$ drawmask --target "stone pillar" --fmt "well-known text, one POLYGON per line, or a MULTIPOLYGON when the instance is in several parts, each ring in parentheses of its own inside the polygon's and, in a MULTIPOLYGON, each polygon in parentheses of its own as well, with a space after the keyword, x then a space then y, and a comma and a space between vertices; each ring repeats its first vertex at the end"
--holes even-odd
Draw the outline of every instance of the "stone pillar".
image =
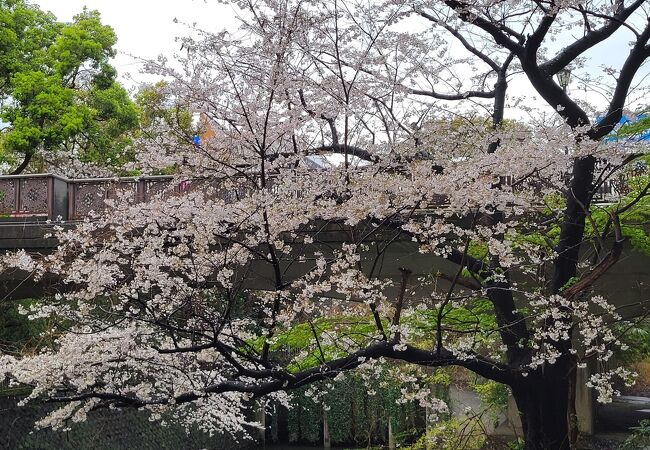
POLYGON ((519 412, 514 398, 510 393, 508 396, 506 415, 507 413, 507 422, 508 426, 512 431, 515 436, 523 436, 523 429, 519 412))
POLYGON ((257 403, 255 410, 255 419, 258 423, 260 427, 258 435, 257 440, 262 447, 265 447, 266 441, 266 415, 264 401, 261 401, 257 403))
POLYGON ((392 419, 393 418, 389 417, 388 424, 388 449, 391 450, 396 450, 396 444, 393 433, 392 426, 392 419))
POLYGON ((324 449, 330 449, 331 447, 331 441, 329 429, 327 410, 323 409, 323 441, 324 449))
POLYGON ((593 362, 589 362, 585 368, 577 368, 576 377, 576 394, 575 405, 579 432, 588 435, 593 435, 595 431, 596 404, 594 400, 594 391, 586 385, 592 372, 592 366, 593 362))

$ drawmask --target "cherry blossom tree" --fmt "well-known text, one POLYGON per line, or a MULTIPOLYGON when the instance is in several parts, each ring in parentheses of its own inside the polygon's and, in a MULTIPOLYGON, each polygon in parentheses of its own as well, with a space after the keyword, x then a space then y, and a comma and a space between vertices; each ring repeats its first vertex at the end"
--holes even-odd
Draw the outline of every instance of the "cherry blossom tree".
MULTIPOLYGON (((171 121, 153 121, 140 145, 139 167, 146 172, 175 168, 179 181, 191 179, 189 192, 177 196, 170 189, 149 202, 112 201, 109 214, 98 214, 72 229, 61 227, 56 231, 61 243, 53 254, 40 257, 19 251, 2 259, 3 271, 21 271, 34 286, 46 279, 52 295, 23 309, 31 319, 50 318, 52 343, 36 355, 3 355, 2 368, 14 381, 34 387, 28 400, 40 398, 64 404, 39 423, 57 428, 98 408, 133 407, 149 410, 154 419, 177 420, 219 432, 238 432, 250 425, 245 412, 253 398, 286 399, 291 390, 357 370, 372 372, 388 360, 423 368, 458 366, 508 386, 520 412, 527 449, 569 449, 576 437, 575 384, 577 368, 595 360, 601 363, 589 382, 603 402, 612 399, 617 378, 629 383, 633 377, 626 369, 605 364, 624 345, 612 326, 623 320, 618 309, 592 288, 619 259, 625 243, 626 213, 647 203, 648 175, 642 174, 606 208, 593 206, 597 190, 647 151, 647 145, 633 140, 607 141, 624 110, 643 89, 642 66, 650 55, 650 24, 646 2, 392 0, 383 2, 231 1, 240 10, 241 28, 217 34, 191 28, 178 64, 152 60, 147 69, 166 78, 161 95, 202 114, 211 137, 197 144, 171 121), (607 68, 602 80, 589 74, 589 51, 619 34, 633 38, 620 69, 607 68), (601 107, 571 97, 553 78, 569 66, 606 99, 605 113, 597 123, 590 120, 601 107), (537 112, 507 89, 514 79, 527 83, 548 108, 537 112), (328 154, 329 167, 314 170, 308 158, 328 154), (296 329, 310 331, 310 341, 291 347, 296 329), (509 111, 527 119, 504 121, 509 111)), ((403 396, 442 411, 445 407, 408 373, 403 396)))

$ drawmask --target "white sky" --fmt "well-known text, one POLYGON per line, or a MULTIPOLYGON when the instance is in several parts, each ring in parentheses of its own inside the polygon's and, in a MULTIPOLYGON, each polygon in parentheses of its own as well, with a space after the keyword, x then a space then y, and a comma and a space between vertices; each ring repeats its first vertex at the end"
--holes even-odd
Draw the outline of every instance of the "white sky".
MULTIPOLYGON (((219 30, 234 23, 232 9, 213 0, 31 0, 31 3, 39 5, 41 9, 51 11, 61 21, 71 21, 74 15, 80 12, 85 6, 92 10, 97 10, 101 13, 102 23, 109 25, 115 30, 118 38, 117 49, 119 54, 113 62, 123 80, 129 73, 136 81, 144 80, 143 76, 138 74, 139 65, 130 55, 152 60, 161 53, 171 58, 174 52, 179 50, 180 45, 174 41, 174 37, 188 34, 185 25, 173 23, 174 18, 189 24, 195 23, 202 28, 213 30, 219 30)), ((126 84, 132 84, 125 80, 126 84)))
MULTIPOLYGON (((227 27, 236 26, 233 9, 214 0, 30 0, 45 10, 52 11, 60 21, 68 21, 85 6, 101 12, 102 22, 113 27, 118 37, 117 49, 119 53, 114 63, 124 84, 133 88, 139 81, 153 81, 153 79, 139 73, 139 64, 130 55, 151 59, 162 53, 171 59, 181 46, 174 41, 174 37, 189 34, 183 24, 174 24, 174 18, 186 23, 194 23, 206 30, 217 31, 227 27)), ((590 71, 597 71, 599 66, 606 65, 620 66, 629 50, 627 44, 631 36, 627 31, 619 31, 609 40, 587 53, 590 58, 588 65, 590 71)), ((531 88, 523 77, 511 81, 510 94, 526 95, 531 93, 531 88)), ((570 88, 575 97, 584 98, 579 81, 574 81, 570 88)), ((604 107, 605 102, 593 94, 587 95, 588 100, 604 107)), ((644 68, 637 79, 641 78, 648 73, 648 68, 644 68)), ((542 106, 543 102, 538 99, 531 98, 534 104, 542 106)))

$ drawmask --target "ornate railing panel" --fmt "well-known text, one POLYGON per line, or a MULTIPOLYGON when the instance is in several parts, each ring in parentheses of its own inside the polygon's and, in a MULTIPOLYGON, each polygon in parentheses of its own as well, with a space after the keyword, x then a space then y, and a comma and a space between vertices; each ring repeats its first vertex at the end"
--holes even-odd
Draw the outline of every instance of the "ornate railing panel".
MULTIPOLYGON (((125 180, 127 181, 109 182, 106 190, 106 198, 108 199, 115 200, 124 199, 129 202, 135 202, 145 200, 144 196, 139 195, 139 182, 131 180, 125 180)), ((106 205, 104 204, 104 210, 106 205)))
POLYGON ((144 191, 141 190, 141 200, 146 201, 150 200, 156 197, 166 198, 172 195, 177 195, 180 191, 179 185, 171 183, 169 179, 146 179, 144 182, 144 191))
POLYGON ((70 219, 78 219, 86 216, 93 212, 100 212, 104 210, 105 206, 105 201, 107 197, 107 184, 90 182, 85 183, 82 182, 69 185, 69 191, 70 207, 68 215, 70 219))
POLYGON ((172 182, 173 178, 166 176, 157 177, 125 178, 108 179, 68 180, 68 194, 69 198, 68 217, 72 220, 82 219, 92 213, 100 213, 107 208, 106 200, 122 198, 135 202, 148 201, 156 196, 165 197, 179 193, 179 185, 172 182))
POLYGON ((67 182, 63 178, 49 174, 6 176, 0 178, 0 214, 6 217, 29 217, 54 219, 58 217, 67 218, 67 182))
POLYGON ((16 179, 4 179, 0 181, 0 214, 5 215, 10 215, 17 210, 17 184, 18 184, 16 179))
POLYGON ((19 180, 19 201, 17 210, 20 215, 44 216, 48 215, 50 195, 50 186, 52 182, 52 178, 25 178, 19 180))

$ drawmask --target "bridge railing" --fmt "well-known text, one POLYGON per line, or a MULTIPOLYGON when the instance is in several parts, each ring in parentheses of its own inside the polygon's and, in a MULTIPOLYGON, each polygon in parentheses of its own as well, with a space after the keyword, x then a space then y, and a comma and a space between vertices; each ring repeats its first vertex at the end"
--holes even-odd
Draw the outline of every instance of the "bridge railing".
POLYGON ((4 218, 11 217, 16 218, 27 217, 54 219, 58 217, 67 218, 67 179, 51 174, 32 174, 27 175, 7 176, 0 177, 0 216, 4 218))
POLYGON ((106 178, 84 179, 67 180, 67 216, 68 220, 78 220, 88 216, 91 212, 100 212, 107 208, 106 200, 115 199, 123 195, 135 202, 148 201, 152 196, 165 193, 177 193, 182 190, 183 182, 180 186, 172 183, 173 178, 169 176, 151 176, 149 177, 106 178))
MULTIPOLYGON (((213 179, 200 179, 175 182, 173 177, 165 176, 79 179, 68 179, 52 174, 29 174, 14 176, 0 176, 0 220, 11 220, 16 218, 38 220, 79 220, 85 218, 92 212, 100 213, 107 208, 106 200, 116 198, 123 195, 135 202, 147 201, 156 195, 174 195, 189 191, 202 190, 210 197, 217 197, 229 201, 234 201, 247 194, 245 186, 225 186, 223 180, 213 179)), ((601 185, 594 196, 595 202, 606 202, 614 200, 617 195, 625 193, 626 186, 625 181, 616 179, 607 181, 601 185)), ((507 186, 513 183, 512 177, 504 177, 503 181, 507 186)), ((272 178, 268 184, 269 189, 274 190, 272 178)), ((441 205, 446 202, 441 198, 441 205)))
POLYGON ((135 202, 147 202, 155 196, 175 195, 187 192, 198 191, 204 191, 207 197, 219 198, 229 201, 235 201, 243 197, 248 189, 240 185, 231 187, 224 186, 223 180, 202 178, 176 181, 170 176, 149 176, 147 177, 80 179, 68 180, 68 209, 67 216, 69 220, 81 220, 92 212, 101 212, 107 208, 106 200, 113 199, 123 196, 135 202))
POLYGON ((0 219, 6 221, 30 219, 35 220, 78 220, 87 216, 91 211, 100 212, 107 208, 105 200, 117 197, 121 193, 125 193, 137 202, 149 200, 153 195, 166 192, 181 192, 183 185, 173 184, 171 176, 162 176, 119 178, 70 179, 51 174, 26 174, 13 176, 0 176, 0 219))

